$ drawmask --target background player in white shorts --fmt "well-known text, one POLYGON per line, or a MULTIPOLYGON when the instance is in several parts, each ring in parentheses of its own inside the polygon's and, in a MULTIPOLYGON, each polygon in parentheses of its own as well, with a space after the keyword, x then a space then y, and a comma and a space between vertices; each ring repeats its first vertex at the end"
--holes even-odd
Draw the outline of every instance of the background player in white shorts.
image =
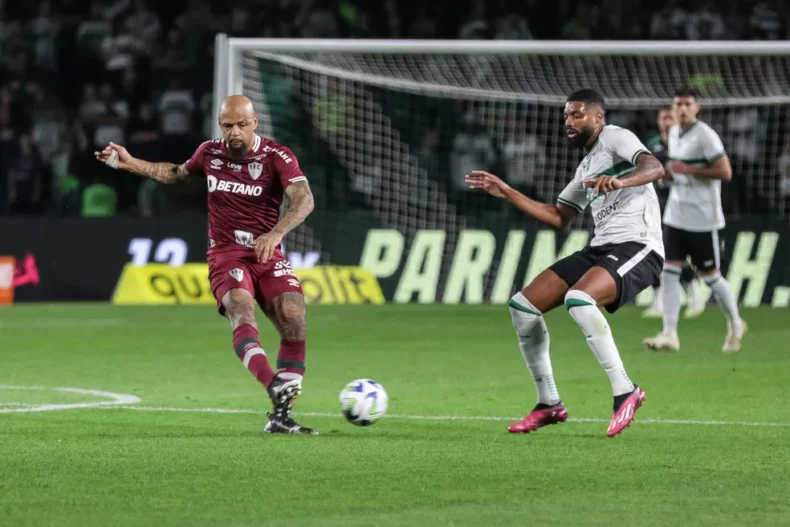
MULTIPOLYGON (((657 112, 656 121, 656 126, 659 133, 647 140, 645 144, 650 151, 663 165, 669 161, 668 154, 668 143, 669 131, 676 122, 673 105, 668 104, 660 107, 657 112)), ((681 286, 685 289, 687 296, 687 308, 685 314, 685 318, 693 318, 699 316, 705 309, 705 302, 702 297, 696 272, 688 258, 684 263, 680 277, 681 286)), ((642 313, 644 317, 653 318, 661 318, 663 314, 662 294, 659 280, 653 285, 653 301, 650 307, 642 313)), ((662 213, 665 208, 671 184, 665 177, 654 183, 662 213)))
POLYGON ((732 176, 730 163, 719 136, 711 127, 697 118, 699 110, 696 93, 692 90, 684 88, 676 91, 673 104, 677 123, 670 130, 668 172, 673 180, 663 219, 666 259, 661 277, 663 296, 663 329, 661 333, 644 341, 649 349, 678 351, 680 346, 677 330, 680 307, 680 274, 685 259, 689 257, 709 287, 727 319, 728 330, 722 352, 739 351, 746 326, 739 314, 736 298, 730 286, 720 273, 720 254, 721 246, 718 233, 725 225, 721 199, 721 182, 730 180, 732 176))
POLYGON ((598 307, 603 306, 611 313, 656 281, 663 263, 663 248, 659 205, 652 183, 664 175, 663 167, 630 130, 605 124, 603 98, 592 90, 579 90, 568 97, 564 112, 567 137, 572 144, 586 151, 573 179, 561 193, 556 205, 537 202, 516 191, 492 174, 477 170, 465 178, 468 185, 509 201, 527 214, 556 229, 562 229, 589 205, 595 222, 595 235, 587 247, 559 261, 541 273, 510 301, 510 313, 522 353, 535 382, 538 394, 537 406, 523 419, 509 426, 511 433, 527 433, 547 425, 565 421, 568 413, 560 398, 554 381, 549 353, 549 337, 543 314, 563 303, 584 334, 588 344, 609 377, 614 398, 613 413, 607 432, 608 437, 616 436, 629 425, 645 397, 644 391, 629 380, 607 320, 598 307))

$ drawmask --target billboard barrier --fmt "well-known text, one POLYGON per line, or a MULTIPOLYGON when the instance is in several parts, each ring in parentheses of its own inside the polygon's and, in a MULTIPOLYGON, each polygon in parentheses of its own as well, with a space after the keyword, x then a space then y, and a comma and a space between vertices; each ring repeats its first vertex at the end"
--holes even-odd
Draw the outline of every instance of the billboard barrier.
MULTIPOLYGON (((204 263, 187 263, 180 266, 173 266, 165 264, 147 264, 140 266, 128 262, 124 267, 112 298, 112 303, 117 305, 216 304, 209 283, 208 265, 204 263)), ((320 266, 307 269, 295 269, 295 276, 300 279, 307 304, 384 304, 385 299, 377 280, 371 272, 360 267, 346 266, 320 266)))
MULTIPOLYGON (((286 253, 301 280, 309 303, 357 303, 408 302, 458 304, 506 303, 510 296, 555 261, 585 246, 591 235, 586 229, 556 232, 528 222, 501 222, 490 229, 466 229, 451 233, 439 230, 419 230, 409 235, 342 214, 316 219, 313 230, 325 254, 331 255, 331 261, 321 261, 318 254, 286 253)), ((213 303, 205 272, 206 219, 203 215, 152 220, 131 218, 87 219, 16 218, 0 223, 0 254, 16 258, 13 274, 14 302, 47 301, 127 301, 136 297, 159 303, 213 303)), ((772 305, 776 307, 790 307, 790 225, 783 222, 731 220, 722 234, 724 270, 743 306, 772 305)), ((650 302, 650 289, 636 299, 641 306, 650 302)))

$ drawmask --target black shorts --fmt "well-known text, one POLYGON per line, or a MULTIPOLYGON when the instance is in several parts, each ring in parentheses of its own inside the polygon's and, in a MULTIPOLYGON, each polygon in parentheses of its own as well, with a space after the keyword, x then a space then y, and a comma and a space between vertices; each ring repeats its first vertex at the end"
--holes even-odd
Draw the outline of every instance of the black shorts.
POLYGON ((704 273, 720 268, 720 256, 722 245, 717 230, 706 232, 697 232, 687 231, 664 225, 663 230, 663 237, 666 260, 685 261, 688 256, 696 269, 704 273))
POLYGON ((626 242, 619 244, 610 244, 598 246, 589 246, 558 261, 550 267, 570 288, 591 268, 597 266, 606 269, 614 279, 617 289, 617 295, 615 301, 605 307, 608 312, 614 313, 623 305, 634 299, 642 290, 653 285, 662 271, 663 261, 660 255, 640 242, 626 242))

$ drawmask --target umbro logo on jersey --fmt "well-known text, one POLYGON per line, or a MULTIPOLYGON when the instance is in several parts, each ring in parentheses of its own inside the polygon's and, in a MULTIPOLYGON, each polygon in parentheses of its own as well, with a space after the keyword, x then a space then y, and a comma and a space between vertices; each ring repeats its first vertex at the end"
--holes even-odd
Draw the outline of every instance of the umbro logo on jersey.
POLYGON ((237 280, 239 282, 243 280, 244 275, 244 271, 238 268, 235 268, 230 271, 229 272, 230 276, 237 280))
POLYGON ((211 161, 211 164, 215 169, 220 167, 223 163, 222 161, 218 159, 215 159, 211 161))

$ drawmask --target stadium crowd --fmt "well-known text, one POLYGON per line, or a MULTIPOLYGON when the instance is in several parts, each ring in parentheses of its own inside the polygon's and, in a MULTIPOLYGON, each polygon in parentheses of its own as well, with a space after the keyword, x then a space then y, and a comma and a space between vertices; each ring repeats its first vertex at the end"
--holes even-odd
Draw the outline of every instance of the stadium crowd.
MULTIPOLYGON (((751 1, 614 0, 586 1, 446 0, 428 3, 415 2, 344 0, 149 1, 143 0, 43 0, 24 2, 0 2, 0 214, 44 214, 98 216, 125 214, 151 216, 169 211, 204 208, 203 187, 162 187, 130 175, 113 173, 93 160, 93 151, 111 141, 127 145, 134 154, 149 159, 185 160, 199 141, 209 137, 212 120, 212 71, 214 34, 221 31, 235 36, 280 37, 520 39, 788 39, 788 4, 779 0, 751 1)), ((785 183, 782 187, 790 197, 790 142, 777 164, 785 183)))

